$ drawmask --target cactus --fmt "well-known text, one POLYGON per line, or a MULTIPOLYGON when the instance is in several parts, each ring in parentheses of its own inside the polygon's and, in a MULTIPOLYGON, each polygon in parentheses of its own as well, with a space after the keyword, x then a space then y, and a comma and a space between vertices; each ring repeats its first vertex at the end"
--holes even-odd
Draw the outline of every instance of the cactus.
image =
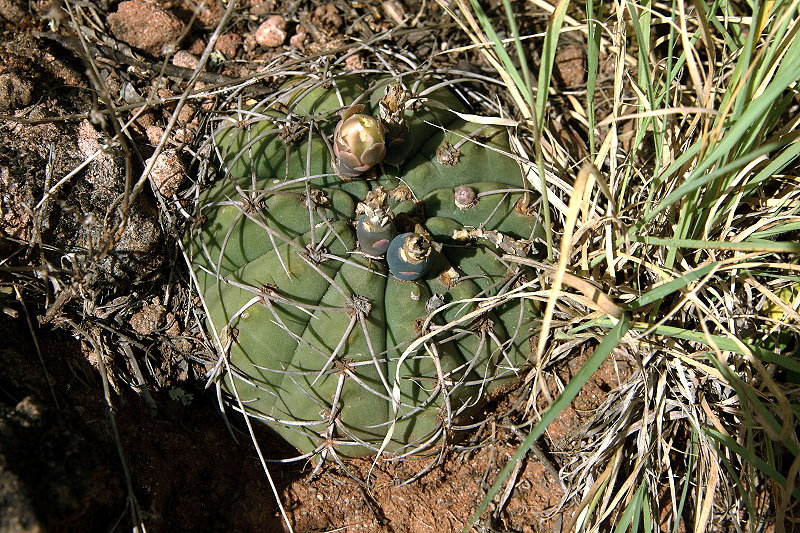
POLYGON ((282 89, 277 100, 242 113, 242 119, 225 118, 212 138, 223 177, 200 197, 195 225, 188 238, 191 260, 209 320, 231 369, 220 380, 232 407, 266 423, 307 456, 354 457, 378 452, 399 455, 419 454, 457 438, 460 430, 474 424, 481 405, 500 387, 517 380, 528 361, 536 307, 529 299, 498 299, 536 274, 500 257, 505 252, 496 243, 510 241, 521 254, 542 230, 530 207, 535 196, 528 191, 518 163, 511 157, 505 129, 468 122, 453 112, 466 110, 452 90, 406 81, 410 94, 393 79, 371 79, 345 75, 324 81, 298 79, 282 89), (414 282, 392 276, 382 255, 391 241, 410 237, 425 245, 425 267, 414 282), (369 124, 381 148, 338 145, 333 131, 351 127, 354 119, 369 124), (361 227, 372 217, 378 229, 361 227), (373 157, 385 144, 385 158, 373 157), (337 154, 354 149, 343 161, 337 154), (369 122, 380 115, 382 127, 369 122), (466 206, 464 192, 473 194, 466 206))

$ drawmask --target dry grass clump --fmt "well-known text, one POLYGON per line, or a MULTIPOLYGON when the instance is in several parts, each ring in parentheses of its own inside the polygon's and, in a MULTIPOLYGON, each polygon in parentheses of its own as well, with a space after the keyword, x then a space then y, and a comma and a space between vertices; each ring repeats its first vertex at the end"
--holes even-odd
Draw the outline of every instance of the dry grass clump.
MULTIPOLYGON (((602 341, 594 354, 601 359, 616 348, 628 351, 639 363, 639 371, 627 384, 611 393, 565 457, 562 474, 571 487, 567 500, 581 502, 570 526, 580 531, 633 529, 759 530, 771 523, 780 531, 796 522, 798 451, 795 415, 797 400, 797 291, 798 169, 796 69, 790 65, 799 59, 797 3, 659 3, 570 6, 564 1, 553 10, 545 36, 537 88, 531 83, 522 53, 500 39, 479 4, 463 2, 451 13, 513 87, 512 99, 523 122, 519 137, 532 139, 536 149, 527 151, 555 207, 554 256, 557 261, 537 354, 534 382, 556 360, 563 344, 602 341), (554 91, 545 99, 557 34, 569 31, 582 33, 587 40, 588 90, 575 93, 554 91), (583 153, 562 154, 545 133, 558 123, 574 126, 585 143, 583 153), (564 175, 569 186, 541 169, 548 164, 564 175)), ((522 455, 582 383, 574 379, 543 415, 532 417, 529 437, 512 463, 522 455)), ((519 46, 524 37, 510 24, 511 42, 519 46)), ((531 406, 545 390, 534 387, 531 406)), ((500 480, 483 503, 499 490, 500 480)))

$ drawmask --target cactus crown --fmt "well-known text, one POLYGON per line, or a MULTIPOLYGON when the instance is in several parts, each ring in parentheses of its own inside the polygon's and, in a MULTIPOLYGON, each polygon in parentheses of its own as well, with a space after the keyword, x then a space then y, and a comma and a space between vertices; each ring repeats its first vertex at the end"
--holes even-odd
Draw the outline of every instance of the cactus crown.
POLYGON ((446 84, 432 85, 409 79, 366 79, 350 75, 325 80, 297 79, 280 91, 276 99, 240 113, 244 120, 223 119, 212 138, 222 176, 200 199, 196 227, 188 237, 194 270, 208 313, 208 321, 230 366, 220 382, 233 408, 264 421, 307 456, 358 456, 378 452, 405 455, 419 454, 448 442, 464 428, 473 427, 481 403, 499 387, 517 379, 527 360, 535 310, 531 302, 514 295, 535 274, 502 257, 508 251, 498 248, 492 237, 498 235, 527 251, 542 229, 530 209, 514 209, 522 202, 531 205, 533 198, 517 163, 510 155, 507 133, 503 128, 469 123, 454 112, 466 109, 446 84), (417 268, 415 281, 404 281, 390 273, 391 261, 404 261, 417 268), (466 210, 452 198, 457 187, 467 187, 482 199, 466 210), (390 255, 396 234, 410 234, 398 258, 390 255))

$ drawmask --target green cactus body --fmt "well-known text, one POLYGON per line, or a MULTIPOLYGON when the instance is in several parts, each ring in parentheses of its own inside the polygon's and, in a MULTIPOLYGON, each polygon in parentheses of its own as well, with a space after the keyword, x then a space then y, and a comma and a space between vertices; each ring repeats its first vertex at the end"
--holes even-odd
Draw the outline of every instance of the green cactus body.
POLYGON ((468 123, 450 111, 464 108, 448 88, 428 92, 416 110, 407 114, 414 145, 400 166, 382 165, 368 177, 342 178, 332 170, 330 145, 323 136, 332 134, 339 110, 357 101, 375 116, 385 86, 395 80, 368 81, 345 75, 322 86, 307 80, 285 90, 283 112, 262 112, 260 120, 220 128, 214 137, 223 177, 200 198, 198 224, 189 237, 193 266, 208 312, 208 319, 229 359, 231 370, 221 382, 230 397, 238 395, 247 414, 263 420, 305 454, 330 452, 349 457, 374 453, 415 454, 448 441, 462 424, 468 424, 492 390, 517 378, 528 361, 535 309, 530 301, 513 298, 481 314, 475 302, 462 300, 491 298, 534 276, 513 263, 499 260, 500 252, 489 241, 455 242, 453 231, 480 229, 499 232, 514 239, 532 239, 542 231, 536 219, 513 208, 523 195, 524 179, 516 161, 498 151, 509 152, 505 130, 468 123), (391 277, 384 262, 358 253, 354 226, 357 204, 379 186, 389 190, 389 203, 397 226, 419 224, 442 246, 435 254, 433 268, 420 280, 408 283, 391 277), (468 184, 481 197, 472 208, 462 209, 453 202, 454 187, 468 184), (439 294, 445 305, 433 314, 428 301, 439 294), (432 331, 438 332, 410 351, 413 342, 432 331), (294 138, 287 140, 287 125, 293 126, 294 138))

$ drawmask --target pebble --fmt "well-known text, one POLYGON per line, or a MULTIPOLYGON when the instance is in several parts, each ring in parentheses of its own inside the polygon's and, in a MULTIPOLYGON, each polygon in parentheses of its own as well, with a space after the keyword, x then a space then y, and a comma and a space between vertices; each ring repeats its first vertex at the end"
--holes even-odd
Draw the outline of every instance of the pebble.
POLYGON ((172 60, 173 65, 193 70, 197 67, 199 63, 199 59, 195 56, 189 52, 185 50, 178 50, 173 57, 172 60))
POLYGON ((118 6, 117 11, 109 15, 107 20, 112 33, 117 39, 157 57, 162 57, 172 50, 183 30, 183 23, 173 14, 157 6, 156 4, 139 0, 122 1, 118 6))
POLYGON ((298 26, 296 32, 290 39, 290 45, 302 51, 305 49, 305 42, 308 35, 307 31, 302 26, 298 26))
POLYGON ((256 30, 255 39, 258 44, 265 47, 277 47, 282 45, 285 41, 287 36, 286 27, 287 23, 283 16, 275 15, 270 17, 256 30))
POLYGON ((235 33, 222 34, 215 44, 215 50, 223 53, 228 59, 235 58, 243 41, 241 36, 235 33))
POLYGON ((185 180, 186 167, 180 157, 174 150, 168 149, 158 155, 156 159, 150 175, 151 179, 160 193, 168 198, 174 195, 185 180))

